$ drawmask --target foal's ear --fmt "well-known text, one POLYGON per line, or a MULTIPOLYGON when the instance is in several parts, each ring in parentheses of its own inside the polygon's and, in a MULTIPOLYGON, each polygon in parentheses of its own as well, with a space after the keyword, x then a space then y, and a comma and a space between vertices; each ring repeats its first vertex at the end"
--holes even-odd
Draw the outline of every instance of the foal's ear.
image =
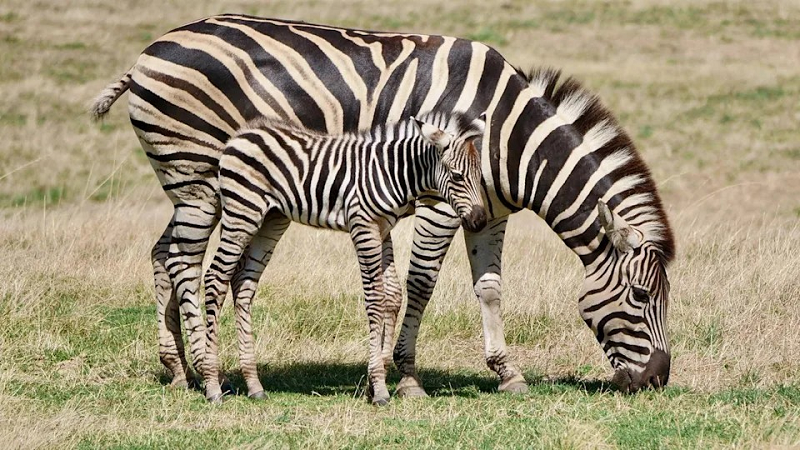
POLYGON ((412 117, 413 121, 420 131, 424 139, 435 146, 440 150, 445 149, 450 143, 452 139, 449 133, 446 132, 435 126, 412 117))
POLYGON ((616 249, 622 252, 627 252, 639 247, 642 243, 638 233, 618 214, 610 209, 604 202, 598 200, 598 213, 600 222, 604 230, 606 235, 616 249))
POLYGON ((485 111, 479 115, 478 118, 473 121, 473 124, 477 130, 480 134, 482 136, 485 130, 487 119, 487 112, 485 111))

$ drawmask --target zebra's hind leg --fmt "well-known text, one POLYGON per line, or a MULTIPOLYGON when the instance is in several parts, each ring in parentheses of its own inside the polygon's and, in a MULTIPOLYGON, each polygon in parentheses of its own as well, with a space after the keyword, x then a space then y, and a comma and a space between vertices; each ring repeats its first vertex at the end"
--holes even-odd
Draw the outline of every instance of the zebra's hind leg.
POLYGON ((477 233, 465 232, 465 239, 471 267, 475 293, 480 303, 483 329, 486 362, 488 367, 499 375, 501 380, 499 390, 503 392, 524 393, 528 391, 528 385, 521 372, 511 361, 506 348, 501 310, 501 266, 503 242, 507 220, 507 216, 491 220, 485 229, 477 233))
POLYGON ((181 322, 179 306, 166 265, 172 232, 172 219, 153 248, 151 254, 154 273, 154 279, 157 313, 159 353, 161 362, 171 373, 173 377, 170 386, 187 389, 194 381, 185 356, 185 352, 181 329, 181 322))
POLYGON ((434 289, 442 263, 454 236, 460 225, 460 220, 446 203, 431 203, 423 204, 418 202, 416 207, 415 230, 412 246, 410 263, 407 281, 408 302, 401 330, 394 351, 394 361, 401 374, 401 379, 395 392, 397 397, 423 397, 427 396, 416 370, 415 362, 417 337, 422 316, 434 289))
POLYGON ((251 242, 246 252, 246 256, 241 259, 236 273, 231 281, 236 317, 236 322, 241 370, 248 389, 248 397, 256 399, 265 398, 264 390, 258 377, 252 326, 251 305, 257 289, 258 282, 270 259, 277 244, 292 221, 280 213, 272 212, 266 216, 258 233, 251 242))
POLYGON ((172 284, 188 336, 193 365, 197 371, 203 374, 205 349, 205 328, 199 303, 199 293, 203 258, 207 247, 209 238, 217 222, 217 203, 215 198, 205 198, 192 203, 177 203, 166 265, 172 284))
POLYGON ((383 276, 383 283, 385 294, 385 304, 382 345, 382 358, 387 372, 392 362, 393 343, 398 314, 402 304, 402 288, 398 279, 394 259, 391 235, 388 234, 382 245, 382 252, 383 260, 382 264, 383 276))
POLYGON ((383 340, 385 295, 383 287, 382 258, 382 239, 380 226, 376 223, 354 217, 350 224, 350 234, 354 244, 360 267, 363 287, 365 295, 365 302, 369 331, 369 350, 368 375, 370 396, 373 404, 379 406, 388 404, 390 398, 386 383, 386 369, 383 362, 381 341, 383 340))

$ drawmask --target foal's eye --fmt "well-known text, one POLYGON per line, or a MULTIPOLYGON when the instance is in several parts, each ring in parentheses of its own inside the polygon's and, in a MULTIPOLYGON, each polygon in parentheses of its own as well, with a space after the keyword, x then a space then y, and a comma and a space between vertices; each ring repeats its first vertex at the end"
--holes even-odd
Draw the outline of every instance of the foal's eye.
POLYGON ((633 296, 636 301, 641 303, 645 303, 649 302, 650 298, 650 294, 648 290, 644 288, 637 286, 632 286, 632 290, 633 296))
POLYGON ((456 171, 452 172, 451 177, 454 182, 462 182, 464 181, 464 177, 462 173, 460 172, 454 172, 456 171))

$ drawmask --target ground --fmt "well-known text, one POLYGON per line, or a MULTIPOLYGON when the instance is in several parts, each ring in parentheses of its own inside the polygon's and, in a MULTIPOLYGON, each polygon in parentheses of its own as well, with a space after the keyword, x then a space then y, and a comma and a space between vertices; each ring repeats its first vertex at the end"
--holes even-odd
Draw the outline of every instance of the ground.
MULTIPOLYGON (((0 382, 0 441, 7 447, 107 448, 332 447, 566 448, 759 447, 800 445, 800 165, 800 4, 791 1, 729 2, 643 0, 623 2, 556 1, 454 2, 283 1, 183 2, 80 0, 65 2, 6 0, 0 6, 0 382), (504 313, 510 351, 532 384, 530 394, 514 396, 496 393, 497 379, 484 367, 478 306, 472 295, 462 240, 457 237, 422 328, 418 362, 431 399, 393 401, 387 408, 372 408, 364 398, 367 338, 357 267, 348 236, 293 226, 280 245, 258 293, 255 310, 258 360, 268 399, 259 403, 237 395, 220 407, 208 406, 199 391, 172 390, 158 360, 149 251, 169 217, 170 207, 127 122, 124 97, 102 125, 89 122, 86 107, 102 88, 125 71, 151 39, 184 22, 219 12, 238 12, 373 29, 449 34, 485 41, 521 67, 558 66, 600 95, 631 135, 654 175, 676 234, 678 254, 669 271, 672 288, 668 322, 674 365, 668 389, 626 396, 609 388, 610 366, 576 311, 581 272, 579 261, 534 214, 515 215, 509 227, 504 264, 504 313)), ((240 387, 231 312, 227 304, 222 325, 223 364, 235 385, 240 387)), ((404 222, 394 236, 402 271, 407 266, 410 223, 404 222)))

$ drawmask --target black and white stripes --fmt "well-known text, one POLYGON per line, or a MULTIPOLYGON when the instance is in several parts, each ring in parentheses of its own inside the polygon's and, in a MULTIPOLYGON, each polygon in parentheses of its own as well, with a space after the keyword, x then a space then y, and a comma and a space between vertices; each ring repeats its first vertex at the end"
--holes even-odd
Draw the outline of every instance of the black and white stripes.
MULTIPOLYGON (((427 113, 461 111, 469 118, 487 111, 487 129, 478 144, 489 224, 481 233, 466 232, 475 291, 481 303, 487 364, 501 376, 501 390, 524 391, 526 383, 506 351, 500 314, 502 245, 507 215, 526 207, 538 213, 576 254, 588 271, 580 308, 619 373, 620 384, 628 390, 651 382, 639 376, 658 366, 656 381, 666 381, 669 359, 665 333, 667 296, 665 268, 675 251, 672 236, 652 178, 627 135, 595 97, 570 78, 560 83, 557 71, 541 70, 525 75, 506 62, 498 52, 481 43, 451 37, 373 32, 237 15, 223 15, 200 20, 171 31, 147 48, 129 72, 100 95, 92 114, 102 116, 123 90, 130 88, 129 113, 135 130, 176 212, 153 251, 153 260, 158 302, 160 355, 179 385, 184 383, 188 368, 182 352, 177 302, 187 327, 194 366, 201 367, 204 342, 198 295, 201 258, 219 213, 217 169, 221 152, 229 138, 252 120, 266 119, 330 134, 363 130, 427 113), (633 295, 633 280, 648 292, 650 307, 634 310, 609 299, 633 295), (645 253, 649 255, 631 269, 625 261, 645 253), (615 219, 602 225, 601 203, 615 219), (634 235, 638 245, 617 245, 634 235)), ((409 306, 393 356, 403 376, 398 394, 424 395, 415 367, 415 344, 420 320, 434 287, 442 261, 461 219, 448 207, 421 196, 415 204, 415 234, 408 280, 409 306)), ((250 290, 243 289, 238 303, 249 304, 250 290)))

